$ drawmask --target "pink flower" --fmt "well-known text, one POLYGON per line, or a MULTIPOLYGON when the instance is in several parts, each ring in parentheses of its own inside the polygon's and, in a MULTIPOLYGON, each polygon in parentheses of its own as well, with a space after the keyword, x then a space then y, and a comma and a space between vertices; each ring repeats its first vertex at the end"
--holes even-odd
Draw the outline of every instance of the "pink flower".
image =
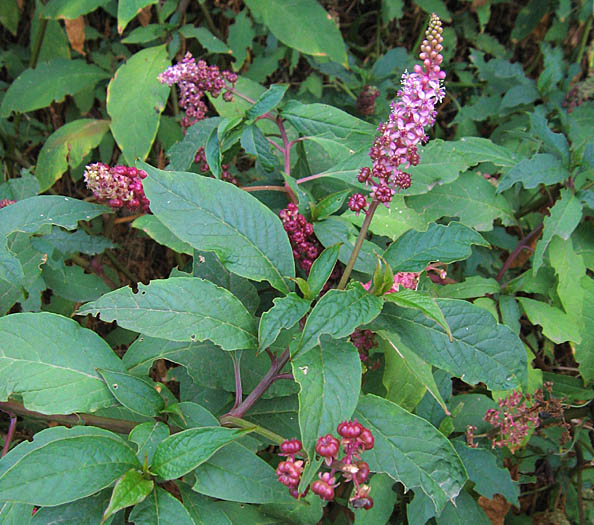
POLYGON ((84 179, 88 187, 99 201, 107 202, 111 207, 118 208, 125 206, 134 209, 142 207, 143 211, 149 211, 149 200, 146 198, 142 184, 142 179, 146 178, 147 174, 143 170, 119 165, 112 168, 103 163, 95 163, 87 166, 84 175, 84 179))
MULTIPOLYGON (((399 272, 395 274, 393 286, 385 293, 388 294, 398 292, 400 286, 409 289, 416 290, 420 273, 414 272, 399 272)), ((372 282, 370 281, 362 285, 368 291, 371 287, 372 282)))

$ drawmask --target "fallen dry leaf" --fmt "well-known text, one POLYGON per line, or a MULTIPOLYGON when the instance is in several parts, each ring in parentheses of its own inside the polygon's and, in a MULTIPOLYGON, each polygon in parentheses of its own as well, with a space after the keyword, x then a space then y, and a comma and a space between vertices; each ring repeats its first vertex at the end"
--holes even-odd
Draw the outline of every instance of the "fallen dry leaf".
POLYGON ((483 496, 479 496, 478 502, 490 520, 492 525, 504 525, 505 517, 512 505, 500 494, 495 494, 493 498, 489 499, 483 496))
POLYGON ((67 35, 72 48, 74 50, 85 56, 86 54, 84 50, 85 32, 85 24, 83 16, 79 16, 78 18, 70 20, 64 20, 67 35))

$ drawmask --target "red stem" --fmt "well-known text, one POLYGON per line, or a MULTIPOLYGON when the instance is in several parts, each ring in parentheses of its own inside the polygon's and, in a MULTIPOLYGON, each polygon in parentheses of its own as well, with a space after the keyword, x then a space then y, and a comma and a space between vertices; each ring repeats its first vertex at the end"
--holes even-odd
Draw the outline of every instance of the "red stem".
POLYGON ((17 418, 14 414, 9 412, 8 414, 10 418, 9 428, 7 433, 2 451, 0 457, 4 457, 7 453, 9 451, 10 445, 16 429, 17 418))
POLYGON ((520 241, 517 245, 513 252, 508 257, 500 271, 496 277, 496 281, 501 281, 504 275, 524 248, 536 237, 540 234, 543 228, 543 224, 541 224, 520 241))

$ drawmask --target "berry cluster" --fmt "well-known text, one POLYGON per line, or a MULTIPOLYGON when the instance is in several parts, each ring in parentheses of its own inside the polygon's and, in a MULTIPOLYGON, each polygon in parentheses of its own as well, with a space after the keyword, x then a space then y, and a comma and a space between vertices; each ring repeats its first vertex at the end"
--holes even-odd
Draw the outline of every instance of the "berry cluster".
POLYGON ((361 361, 365 363, 369 360, 369 351, 377 345, 375 338, 375 333, 370 330, 363 330, 357 329, 351 334, 350 339, 352 343, 358 350, 361 361))
MULTIPOLYGON (((374 447, 374 438, 370 430, 360 424, 357 420, 341 422, 336 429, 340 439, 330 434, 318 438, 315 448, 316 453, 323 458, 330 471, 320 472, 317 480, 311 484, 311 491, 325 501, 330 501, 334 499, 336 487, 340 484, 337 480, 337 476, 341 475, 345 482, 353 481, 354 489, 349 501, 354 508, 363 508, 367 510, 373 506, 373 500, 369 495, 370 487, 365 484, 370 474, 369 464, 361 460, 361 453, 374 447), (338 459, 341 448, 344 454, 342 458, 338 459)), ((279 464, 276 471, 279 481, 289 488, 290 493, 295 497, 300 497, 297 489, 303 469, 303 461, 295 459, 295 455, 302 451, 301 441, 292 438, 281 445, 281 455, 288 458, 279 464)))
POLYGON ((17 202, 14 200, 6 199, 6 198, 0 200, 0 209, 13 204, 17 202))
POLYGON ((322 251, 322 246, 314 234, 313 224, 309 223, 305 217, 299 213, 297 204, 289 203, 286 209, 281 210, 279 215, 283 223, 284 228, 288 235, 293 249, 293 255, 302 269, 308 274, 314 261, 322 251))
MULTIPOLYGON (((198 149, 198 150, 195 156, 194 162, 200 165, 200 170, 203 172, 207 172, 211 170, 206 160, 205 149, 202 147, 198 149)), ((240 185, 238 181, 229 171, 229 165, 223 164, 221 167, 221 180, 228 182, 237 186, 240 185)))
POLYGON ((168 68, 157 77, 160 82, 169 85, 178 84, 180 91, 179 105, 184 109, 185 113, 181 123, 184 129, 205 118, 208 109, 203 99, 207 92, 215 98, 224 90, 223 97, 224 101, 231 101, 233 96, 231 90, 237 81, 237 75, 229 71, 220 71, 218 67, 214 65, 210 66, 203 60, 196 61, 188 52, 181 62, 168 68))
POLYGON ((99 201, 106 202, 113 208, 120 208, 125 206, 131 209, 135 209, 142 208, 143 211, 149 211, 149 200, 146 198, 142 184, 142 179, 146 178, 146 172, 137 168, 118 165, 111 168, 107 165, 103 163, 95 163, 87 166, 84 175, 84 179, 88 187, 99 201))
MULTIPOLYGON (((370 198, 389 206, 396 189, 406 189, 410 187, 411 181, 410 175, 402 170, 400 166, 406 169, 419 163, 418 144, 428 141, 424 128, 433 124, 436 116, 435 105, 443 99, 445 92, 442 84, 445 74, 440 67, 443 58, 441 54, 443 42, 441 20, 433 13, 421 47, 420 58, 423 62, 423 66, 415 65, 413 73, 405 72, 402 78, 402 89, 398 92, 399 100, 392 102, 389 120, 378 127, 378 134, 370 150, 370 156, 372 160, 372 168, 363 167, 358 176, 358 181, 372 187, 370 198)), ((367 209, 367 199, 361 194, 355 194, 348 202, 350 209, 358 213, 367 209)))

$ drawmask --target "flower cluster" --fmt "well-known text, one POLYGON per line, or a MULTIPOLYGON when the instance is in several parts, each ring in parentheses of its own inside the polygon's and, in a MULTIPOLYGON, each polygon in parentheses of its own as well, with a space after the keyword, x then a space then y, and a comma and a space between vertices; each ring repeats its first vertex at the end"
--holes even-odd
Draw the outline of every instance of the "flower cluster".
POLYGON ((366 362, 369 360, 369 351, 377 345, 375 338, 375 333, 370 330, 363 330, 357 329, 351 334, 350 339, 352 343, 358 350, 361 361, 366 362))
MULTIPOLYGON (((421 47, 420 58, 423 62, 423 66, 416 64, 413 73, 405 72, 402 79, 402 87, 398 94, 399 99, 391 103, 391 113, 387 122, 380 124, 377 136, 370 150, 370 156, 372 160, 372 168, 363 167, 358 176, 358 181, 372 187, 370 199, 389 205, 396 189, 407 189, 411 183, 410 175, 402 170, 419 163, 418 144, 428 141, 424 128, 433 125, 436 115, 435 105, 443 99, 445 92, 442 84, 445 74, 440 67, 443 58, 441 54, 443 42, 441 20, 433 13, 421 47)), ((364 211, 367 206, 367 199, 361 194, 355 194, 348 201, 350 209, 356 212, 364 211)))
MULTIPOLYGON (((194 162, 200 165, 200 170, 203 172, 207 172, 211 170, 206 160, 205 150, 202 146, 197 152, 195 156, 194 162)), ((229 165, 225 164, 221 164, 221 180, 228 182, 237 186, 240 185, 238 181, 229 171, 229 165)))
POLYGON ((169 85, 178 84, 180 91, 179 103, 186 113, 181 123, 184 129, 205 118, 208 109, 203 99, 207 92, 215 98, 224 90, 223 98, 226 102, 232 100, 232 92, 230 91, 237 81, 237 75, 229 71, 220 71, 218 67, 214 65, 210 66, 203 60, 196 61, 188 52, 181 62, 168 68, 157 77, 160 82, 169 85))
MULTIPOLYGON (((393 286, 389 290, 384 293, 388 294, 398 292, 401 285, 405 288, 415 290, 417 289, 420 273, 416 272, 398 272, 394 275, 394 279, 393 286)), ((368 291, 371 287, 371 281, 366 282, 363 286, 368 291)))
POLYGON ((13 204, 17 202, 14 200, 6 199, 6 198, 0 200, 0 209, 13 204))
POLYGON ((148 211, 150 203, 146 197, 142 185, 142 181, 147 175, 145 171, 133 167, 129 167, 118 165, 111 168, 107 165, 103 163, 95 163, 87 166, 84 175, 84 179, 88 187, 99 201, 106 202, 113 208, 120 208, 125 206, 132 209, 142 208, 143 211, 148 211))
MULTIPOLYGON (((370 488, 365 484, 370 474, 369 464, 361 460, 361 454, 366 450, 371 450, 374 446, 374 438, 370 430, 360 424, 356 419, 352 421, 344 421, 338 425, 337 430, 340 440, 330 434, 318 438, 315 447, 316 453, 323 458, 330 471, 320 472, 317 480, 311 484, 312 491, 325 501, 330 501, 334 499, 335 489, 338 485, 337 476, 341 475, 345 482, 353 481, 354 489, 349 501, 354 508, 363 508, 367 510, 373 506, 373 500, 369 495, 370 488), (341 448, 344 454, 342 458, 338 459, 341 448)), ((307 491, 300 495, 297 488, 303 471, 303 460, 296 460, 296 455, 302 451, 302 443, 295 438, 281 443, 281 456, 287 456, 286 460, 279 463, 276 472, 279 481, 289 488, 289 492, 296 498, 306 495, 307 491)))
POLYGON ((314 234, 313 224, 309 223, 305 217, 299 213, 297 204, 289 203, 286 209, 281 210, 279 215, 283 223, 284 228, 288 235, 293 249, 293 254, 298 263, 305 272, 308 274, 314 261, 322 251, 322 246, 314 234))

